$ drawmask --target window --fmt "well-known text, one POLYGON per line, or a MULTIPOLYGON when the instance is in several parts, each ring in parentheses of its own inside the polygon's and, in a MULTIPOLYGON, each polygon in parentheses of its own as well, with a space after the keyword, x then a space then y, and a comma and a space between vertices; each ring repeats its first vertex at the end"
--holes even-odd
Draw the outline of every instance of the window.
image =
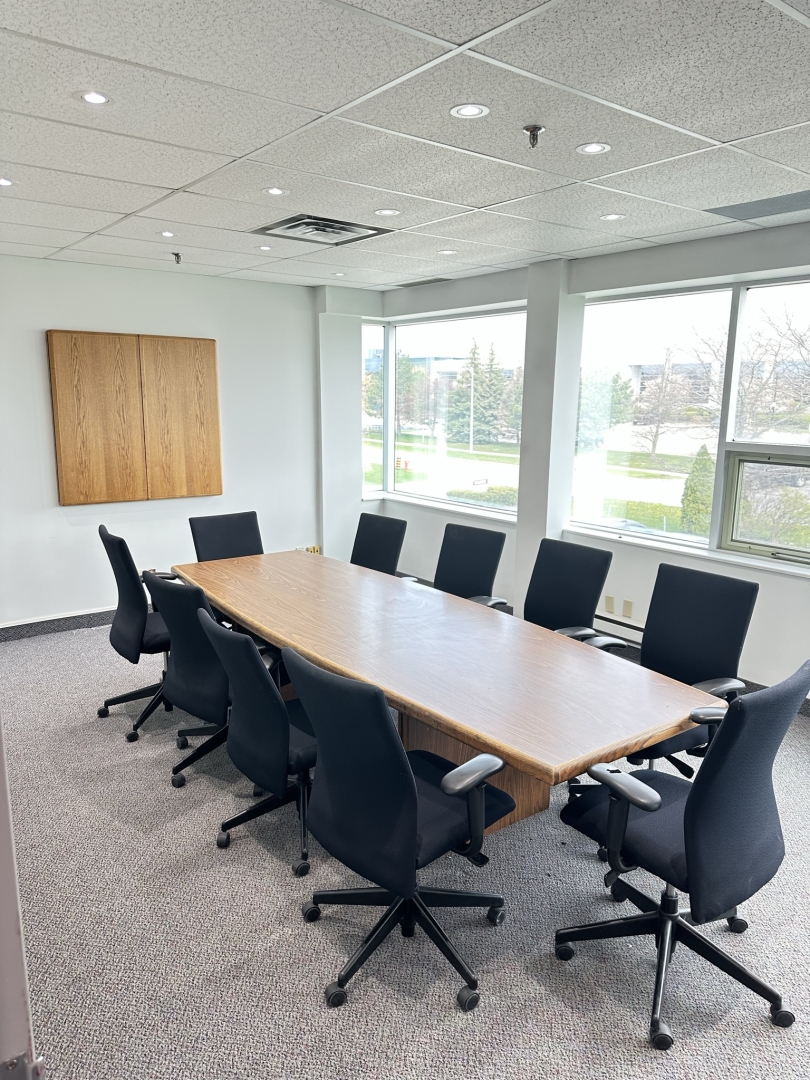
POLYGON ((729 512, 726 516, 724 547, 779 557, 788 557, 803 552, 810 554, 810 458, 800 462, 795 459, 768 455, 752 456, 733 455, 730 462, 729 512))
POLYGON ((362 325, 362 362, 363 366, 362 401, 362 427, 364 494, 381 490, 384 486, 383 469, 383 439, 385 347, 386 329, 384 325, 367 323, 362 325))
POLYGON ((395 404, 393 422, 393 487, 397 492, 513 512, 517 509, 526 315, 517 313, 395 326, 390 333, 395 342, 394 364, 395 404))
POLYGON ((723 394, 731 289, 719 291, 662 296, 587 305, 585 313, 572 508, 572 520, 628 532, 662 535, 705 546, 709 536, 723 394))

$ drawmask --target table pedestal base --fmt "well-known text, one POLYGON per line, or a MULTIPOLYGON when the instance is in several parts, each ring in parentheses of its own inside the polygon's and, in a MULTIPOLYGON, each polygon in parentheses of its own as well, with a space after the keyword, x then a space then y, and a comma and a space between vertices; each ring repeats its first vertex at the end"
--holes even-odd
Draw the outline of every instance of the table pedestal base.
MULTIPOLYGON (((516 809, 486 830, 488 834, 547 809, 550 801, 550 785, 507 764, 503 770, 491 778, 489 782, 510 794, 516 803, 516 809)), ((406 750, 425 750, 442 756, 460 765, 477 755, 480 751, 400 711, 400 727, 403 744, 406 750)))

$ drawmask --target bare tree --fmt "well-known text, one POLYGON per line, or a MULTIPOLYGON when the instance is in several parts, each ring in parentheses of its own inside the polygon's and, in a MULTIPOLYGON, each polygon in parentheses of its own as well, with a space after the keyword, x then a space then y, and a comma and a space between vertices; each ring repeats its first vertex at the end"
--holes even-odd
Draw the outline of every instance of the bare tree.
POLYGON ((635 434, 642 447, 652 455, 656 454, 660 437, 683 419, 683 412, 690 399, 689 380, 679 371, 673 361, 672 350, 667 349, 659 374, 645 379, 637 402, 635 422, 637 426, 635 434))

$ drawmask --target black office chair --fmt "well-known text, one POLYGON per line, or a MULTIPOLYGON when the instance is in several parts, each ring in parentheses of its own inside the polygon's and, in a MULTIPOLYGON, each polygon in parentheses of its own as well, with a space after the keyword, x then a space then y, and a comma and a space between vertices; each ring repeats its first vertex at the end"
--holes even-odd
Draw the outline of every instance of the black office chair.
POLYGON ((263 546, 256 511, 249 512, 193 517, 189 519, 193 540, 198 561, 203 562, 263 554, 263 546))
POLYGON ((350 560, 351 563, 391 575, 395 575, 407 525, 407 521, 375 514, 361 513, 350 560))
POLYGON ((292 802, 297 804, 300 826, 300 859, 291 865, 296 876, 304 876, 310 869, 308 858, 307 807, 310 785, 310 769, 315 765, 317 746, 312 729, 300 700, 283 701, 254 643, 249 637, 224 629, 215 622, 204 608, 196 612, 201 626, 224 668, 230 682, 232 704, 227 729, 226 750, 233 763, 254 785, 254 795, 266 792, 271 794, 246 811, 222 823, 217 840, 219 848, 228 848, 232 829, 292 802), (295 776, 295 783, 288 784, 288 776, 295 776))
MULTIPOLYGON (((183 770, 209 753, 226 740, 229 697, 228 677, 197 616, 198 609, 202 608, 213 617, 203 590, 191 585, 166 581, 145 571, 144 582, 163 615, 172 639, 172 648, 163 687, 165 696, 172 704, 203 721, 205 725, 181 729, 177 733, 178 750, 188 747, 188 736, 204 735, 211 736, 172 770, 172 785, 181 788, 185 783, 183 770)), ((127 736, 131 742, 138 738, 136 726, 127 736)))
MULTIPOLYGON (((150 612, 147 598, 140 576, 124 538, 112 535, 103 524, 99 526, 99 534, 109 559, 116 581, 118 592, 118 603, 109 636, 113 648, 122 656, 136 665, 142 655, 164 654, 164 670, 168 663, 168 652, 170 648, 169 632, 161 615, 157 610, 150 612)), ((141 726, 162 702, 169 712, 173 706, 164 700, 162 681, 140 689, 106 699, 98 711, 99 718, 107 717, 111 706, 150 697, 151 699, 138 718, 137 727, 141 726)))
POLYGON ((689 922, 699 925, 727 917, 730 929, 746 929, 735 909, 774 877, 784 857, 784 844, 772 780, 773 761, 797 712, 810 691, 810 660, 790 678, 775 686, 735 699, 730 705, 694 782, 648 769, 629 774, 604 764, 593 766, 588 773, 599 782, 563 808, 561 820, 607 848, 611 870, 608 876, 615 900, 629 899, 643 914, 556 931, 556 955, 566 961, 573 956, 572 942, 644 935, 655 937, 658 956, 650 1035, 656 1049, 670 1049, 673 1035, 661 1016, 667 968, 676 943, 681 943, 770 1003, 771 1020, 776 1026, 789 1027, 794 1020, 778 993, 700 933, 689 922), (665 881, 659 904, 620 878, 639 866, 665 881), (678 891, 690 894, 690 911, 680 914, 678 908, 678 891))
POLYGON ((328 1005, 339 1006, 346 1002, 345 985, 399 923, 404 937, 412 936, 417 922, 466 982, 456 998, 465 1012, 478 1005, 477 979, 428 910, 432 907, 486 907, 491 924, 503 922, 503 899, 501 895, 417 886, 416 871, 452 850, 483 863, 480 857, 484 829, 515 809, 512 797, 484 781, 503 768, 502 760, 484 753, 458 767, 442 757, 423 751, 404 751, 383 692, 376 687, 325 672, 287 647, 282 657, 318 739, 318 764, 315 770, 309 813, 310 831, 327 851, 354 872, 374 882, 380 887, 317 891, 301 910, 307 922, 319 919, 322 904, 381 905, 386 911, 325 993, 328 1005))
MULTIPOLYGON (((745 683, 737 678, 739 660, 760 586, 753 582, 662 563, 659 567, 641 643, 640 664, 645 667, 728 701, 745 688, 745 683)), ((710 722, 676 735, 628 758, 632 764, 640 764, 647 758, 652 769, 655 760, 665 758, 686 777, 694 776, 694 769, 673 755, 684 751, 701 758, 716 729, 716 722, 710 722)), ((586 638, 585 643, 597 647, 610 647, 615 644, 626 645, 621 639, 598 636, 586 638)))
POLYGON ((597 607, 612 559, 612 552, 588 546, 547 538, 542 538, 524 604, 524 619, 563 635, 581 640, 598 635, 592 627, 597 607))
POLYGON ((499 604, 506 604, 506 599, 492 595, 493 586, 505 540, 505 533, 497 531, 453 524, 447 524, 445 531, 433 583, 434 588, 492 607, 499 604))

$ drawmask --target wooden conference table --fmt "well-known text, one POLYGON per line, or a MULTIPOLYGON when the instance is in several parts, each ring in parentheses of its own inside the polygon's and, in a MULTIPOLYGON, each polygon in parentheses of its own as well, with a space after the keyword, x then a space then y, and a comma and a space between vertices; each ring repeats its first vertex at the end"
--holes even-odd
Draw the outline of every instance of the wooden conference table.
POLYGON ((497 754, 508 766, 492 780, 516 799, 516 810, 492 828, 499 828, 548 808, 550 787, 577 776, 594 763, 619 759, 690 727, 689 714, 694 707, 717 703, 715 698, 632 663, 492 609, 414 583, 318 555, 293 551, 172 567, 181 579, 202 588, 212 605, 275 646, 290 646, 325 669, 381 686, 390 705, 400 712, 402 738, 407 749, 427 749, 460 763, 482 751, 497 754))

